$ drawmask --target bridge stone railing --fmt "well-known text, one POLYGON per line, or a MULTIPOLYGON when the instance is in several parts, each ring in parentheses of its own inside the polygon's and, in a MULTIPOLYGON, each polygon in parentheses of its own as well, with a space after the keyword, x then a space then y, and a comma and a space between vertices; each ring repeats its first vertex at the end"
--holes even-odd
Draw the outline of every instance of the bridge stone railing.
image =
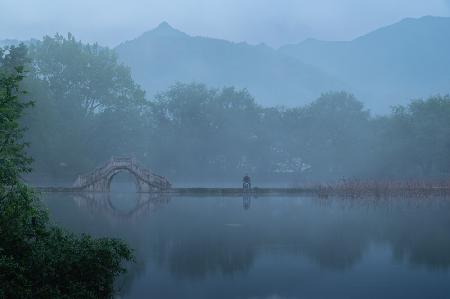
POLYGON ((103 165, 86 174, 78 176, 78 177, 73 186, 80 189, 87 189, 88 191, 101 192, 108 192, 109 190, 111 179, 117 173, 124 170, 128 171, 133 175, 134 175, 137 181, 139 190, 137 191, 144 192, 159 191, 170 188, 171 184, 165 177, 154 174, 149 170, 142 167, 139 164, 134 158, 113 157, 103 165))

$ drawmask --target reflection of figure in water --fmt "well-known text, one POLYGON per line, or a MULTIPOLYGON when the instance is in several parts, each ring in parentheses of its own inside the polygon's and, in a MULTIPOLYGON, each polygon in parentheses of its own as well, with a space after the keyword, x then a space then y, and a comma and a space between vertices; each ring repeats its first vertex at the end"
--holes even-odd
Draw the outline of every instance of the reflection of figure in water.
POLYGON ((247 195, 244 195, 243 198, 243 207, 246 211, 247 210, 250 208, 251 204, 251 196, 247 195))
POLYGON ((243 187, 244 191, 252 189, 251 188, 251 179, 247 173, 243 178, 243 187))

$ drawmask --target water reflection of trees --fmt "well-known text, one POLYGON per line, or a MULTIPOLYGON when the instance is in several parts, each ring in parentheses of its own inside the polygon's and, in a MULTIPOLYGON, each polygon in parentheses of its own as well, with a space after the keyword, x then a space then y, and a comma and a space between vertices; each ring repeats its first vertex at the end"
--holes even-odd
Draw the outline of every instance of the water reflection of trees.
POLYGON ((169 248, 165 247, 158 255, 158 264, 163 267, 167 267, 169 271, 178 278, 185 279, 201 279, 213 274, 221 274, 231 276, 234 274, 244 272, 250 268, 253 263, 256 253, 256 248, 239 242, 226 242, 223 240, 216 240, 212 239, 208 240, 194 238, 193 240, 185 240, 175 243, 169 248))
POLYGON ((161 269, 169 271, 176 277, 182 279, 202 279, 211 275, 226 275, 230 276, 248 271, 258 257, 276 254, 287 256, 302 256, 325 269, 336 271, 350 269, 361 261, 373 244, 388 245, 392 250, 393 259, 411 265, 425 266, 431 269, 450 269, 450 237, 447 230, 450 223, 450 202, 437 200, 425 202, 386 200, 374 200, 318 199, 304 200, 302 205, 275 203, 269 205, 270 199, 254 199, 249 210, 251 198, 243 198, 238 207, 212 198, 199 201, 181 198, 176 200, 175 204, 167 198, 145 196, 136 200, 136 205, 128 211, 116 210, 106 195, 91 197, 76 197, 78 205, 95 213, 102 213, 113 219, 141 219, 141 229, 137 233, 135 227, 125 225, 123 235, 134 235, 132 245, 137 247, 138 260, 154 261, 161 269), (159 215, 162 206, 165 206, 163 217, 159 215), (144 217, 154 213, 154 217, 144 217))
POLYGON ((392 256, 396 261, 415 266, 424 266, 430 270, 448 270, 450 266, 450 236, 447 231, 450 226, 450 203, 449 198, 443 197, 442 198, 418 199, 393 198, 379 199, 335 199, 328 202, 330 208, 352 212, 359 212, 367 218, 364 222, 358 223, 367 234, 366 243, 373 242, 388 244, 391 249, 392 256))
POLYGON ((442 206, 442 202, 437 204, 440 207, 431 211, 429 203, 424 203, 427 208, 413 202, 388 202, 372 201, 352 202, 338 200, 330 202, 326 213, 322 213, 324 208, 323 204, 314 204, 303 209, 286 210, 280 219, 271 219, 269 209, 262 214, 253 226, 251 222, 243 223, 232 235, 228 234, 226 226, 215 225, 214 220, 205 218, 204 229, 197 229, 194 234, 184 231, 167 231, 167 235, 183 235, 174 239, 160 238, 157 243, 158 261, 160 265, 165 266, 179 278, 201 278, 213 273, 231 274, 248 270, 258 255, 276 253, 304 256, 313 261, 323 268, 331 270, 339 270, 350 269, 358 263, 374 244, 389 244, 393 251, 393 257, 401 258, 409 264, 416 265, 424 264, 432 269, 450 267, 450 237, 445 231, 449 223, 449 205, 442 216, 438 211, 442 206), (414 217, 410 215, 411 209, 416 211, 414 217))
POLYGON ((427 201, 426 208, 418 204, 416 208, 403 211, 402 217, 403 221, 395 221, 391 219, 385 223, 384 232, 384 240, 391 245, 393 256, 397 261, 417 266, 423 266, 431 270, 448 270, 450 267, 450 236, 449 232, 450 222, 450 213, 449 202, 436 202, 434 205, 427 201))

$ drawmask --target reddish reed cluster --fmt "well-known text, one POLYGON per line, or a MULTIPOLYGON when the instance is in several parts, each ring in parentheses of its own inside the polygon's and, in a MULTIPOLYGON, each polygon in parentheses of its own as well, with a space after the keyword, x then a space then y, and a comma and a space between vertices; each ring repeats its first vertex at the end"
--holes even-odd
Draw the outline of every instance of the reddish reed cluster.
POLYGON ((441 197, 450 195, 450 180, 430 181, 420 180, 400 181, 376 180, 361 180, 351 179, 349 180, 345 179, 335 184, 319 185, 315 187, 318 196, 323 198, 334 195, 355 198, 367 197, 384 198, 390 197, 413 198, 418 198, 441 197))

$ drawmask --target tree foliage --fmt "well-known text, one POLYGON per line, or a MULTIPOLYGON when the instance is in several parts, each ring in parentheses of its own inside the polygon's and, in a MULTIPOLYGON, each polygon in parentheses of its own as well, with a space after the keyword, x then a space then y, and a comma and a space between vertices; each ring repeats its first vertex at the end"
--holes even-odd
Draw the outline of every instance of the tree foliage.
POLYGON ((346 177, 381 178, 393 177, 404 178, 425 178, 448 177, 450 173, 449 142, 449 96, 438 96, 425 100, 412 101, 410 105, 394 108, 390 114, 380 117, 373 116, 358 99, 346 92, 327 92, 308 105, 296 107, 264 107, 258 104, 249 92, 231 87, 211 88, 199 83, 178 83, 147 100, 143 91, 134 82, 128 68, 120 64, 111 50, 95 45, 83 44, 70 35, 66 38, 56 34, 32 45, 29 57, 32 61, 26 84, 36 102, 33 112, 25 117, 24 124, 30 128, 26 138, 33 143, 29 151, 35 159, 36 173, 72 179, 75 174, 89 171, 114 155, 132 155, 156 171, 176 181, 200 181, 206 178, 218 181, 238 178, 245 172, 269 178, 279 177, 290 182, 333 180, 346 177))
POLYGON ((137 127, 123 124, 122 122, 132 123, 140 115, 146 104, 143 91, 133 82, 128 68, 118 63, 114 52, 98 45, 83 44, 69 34, 66 38, 58 34, 53 37, 48 36, 30 46, 29 56, 32 61, 28 78, 25 83, 37 105, 32 114, 27 115, 24 122, 30 129, 26 137, 33 145, 30 152, 37 157, 35 167, 48 173, 61 175, 67 167, 71 171, 81 172, 92 165, 93 159, 98 160, 99 156, 117 154, 120 149, 130 144, 130 136, 134 131, 128 131, 137 127))
POLYGON ((395 107, 390 115, 375 117, 352 95, 345 92, 332 92, 324 94, 309 105, 292 108, 268 108, 259 106, 245 90, 237 90, 233 88, 211 89, 199 84, 177 84, 152 100, 151 113, 144 116, 154 122, 142 139, 152 142, 147 145, 149 165, 154 165, 171 175, 183 178, 201 174, 205 177, 228 178, 247 172, 262 176, 274 177, 278 176, 298 178, 304 181, 333 180, 345 177, 377 178, 448 178, 450 174, 450 96, 438 96, 423 100, 412 101, 409 106, 395 107))
POLYGON ((113 239, 94 239, 86 235, 78 236, 67 232, 49 223, 47 212, 40 206, 38 196, 23 183, 20 175, 30 171, 30 160, 25 152, 26 145, 22 140, 23 131, 18 120, 31 102, 24 101, 21 83, 25 75, 24 64, 27 60, 25 45, 0 50, 0 219, 0 298, 110 298, 114 291, 114 279, 124 271, 123 262, 132 259, 131 251, 122 241, 113 239))

